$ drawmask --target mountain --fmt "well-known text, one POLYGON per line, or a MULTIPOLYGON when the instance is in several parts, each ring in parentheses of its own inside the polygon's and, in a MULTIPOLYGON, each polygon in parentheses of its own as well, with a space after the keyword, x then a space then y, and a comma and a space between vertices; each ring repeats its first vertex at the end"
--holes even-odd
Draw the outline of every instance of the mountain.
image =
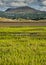
POLYGON ((37 20, 42 19, 46 19, 46 12, 44 11, 37 10, 33 8, 27 6, 23 6, 23 7, 12 8, 8 8, 6 11, 2 12, 0 12, 0 17, 3 17, 11 19, 16 19, 20 18, 27 19, 31 19, 35 20, 33 19, 37 20))
POLYGON ((46 13, 45 11, 36 10, 36 9, 26 6, 22 6, 22 7, 13 8, 9 8, 5 11, 8 12, 13 12, 18 13, 16 12, 23 13, 46 13))

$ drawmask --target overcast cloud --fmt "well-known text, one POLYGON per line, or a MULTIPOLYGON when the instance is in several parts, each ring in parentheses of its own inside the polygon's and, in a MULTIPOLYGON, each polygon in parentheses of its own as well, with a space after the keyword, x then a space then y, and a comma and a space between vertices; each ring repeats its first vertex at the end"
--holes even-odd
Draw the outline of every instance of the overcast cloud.
POLYGON ((0 10, 4 10, 8 8, 8 7, 12 7, 25 6, 29 6, 36 9, 41 10, 42 10, 46 11, 46 0, 0 0, 0 10))

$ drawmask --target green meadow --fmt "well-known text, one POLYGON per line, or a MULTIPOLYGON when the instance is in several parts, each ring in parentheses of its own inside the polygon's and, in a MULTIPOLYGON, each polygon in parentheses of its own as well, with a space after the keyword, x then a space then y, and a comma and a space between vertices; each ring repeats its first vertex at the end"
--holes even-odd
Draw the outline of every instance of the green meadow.
POLYGON ((0 27, 0 65, 46 65, 46 27, 35 27, 31 26, 33 27, 0 27))

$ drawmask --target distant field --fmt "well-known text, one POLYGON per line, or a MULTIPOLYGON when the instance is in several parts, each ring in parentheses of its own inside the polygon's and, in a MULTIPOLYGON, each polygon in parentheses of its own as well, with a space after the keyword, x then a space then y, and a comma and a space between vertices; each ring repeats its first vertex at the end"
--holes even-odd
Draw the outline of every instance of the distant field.
POLYGON ((0 27, 0 65, 46 65, 46 27, 0 27))
POLYGON ((46 19, 40 20, 35 20, 27 19, 29 20, 20 18, 16 19, 12 19, 4 18, 0 17, 0 22, 46 22, 46 19))

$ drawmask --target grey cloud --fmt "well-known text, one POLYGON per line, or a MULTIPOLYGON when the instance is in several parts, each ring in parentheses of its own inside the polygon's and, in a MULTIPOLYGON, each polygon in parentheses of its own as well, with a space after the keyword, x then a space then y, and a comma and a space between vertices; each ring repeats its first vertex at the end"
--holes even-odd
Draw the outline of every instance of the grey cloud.
POLYGON ((3 9, 9 7, 20 6, 26 6, 27 5, 36 9, 42 10, 46 10, 46 0, 0 0, 0 9, 2 6, 3 9), (4 7, 5 8, 3 8, 3 7, 4 7))

